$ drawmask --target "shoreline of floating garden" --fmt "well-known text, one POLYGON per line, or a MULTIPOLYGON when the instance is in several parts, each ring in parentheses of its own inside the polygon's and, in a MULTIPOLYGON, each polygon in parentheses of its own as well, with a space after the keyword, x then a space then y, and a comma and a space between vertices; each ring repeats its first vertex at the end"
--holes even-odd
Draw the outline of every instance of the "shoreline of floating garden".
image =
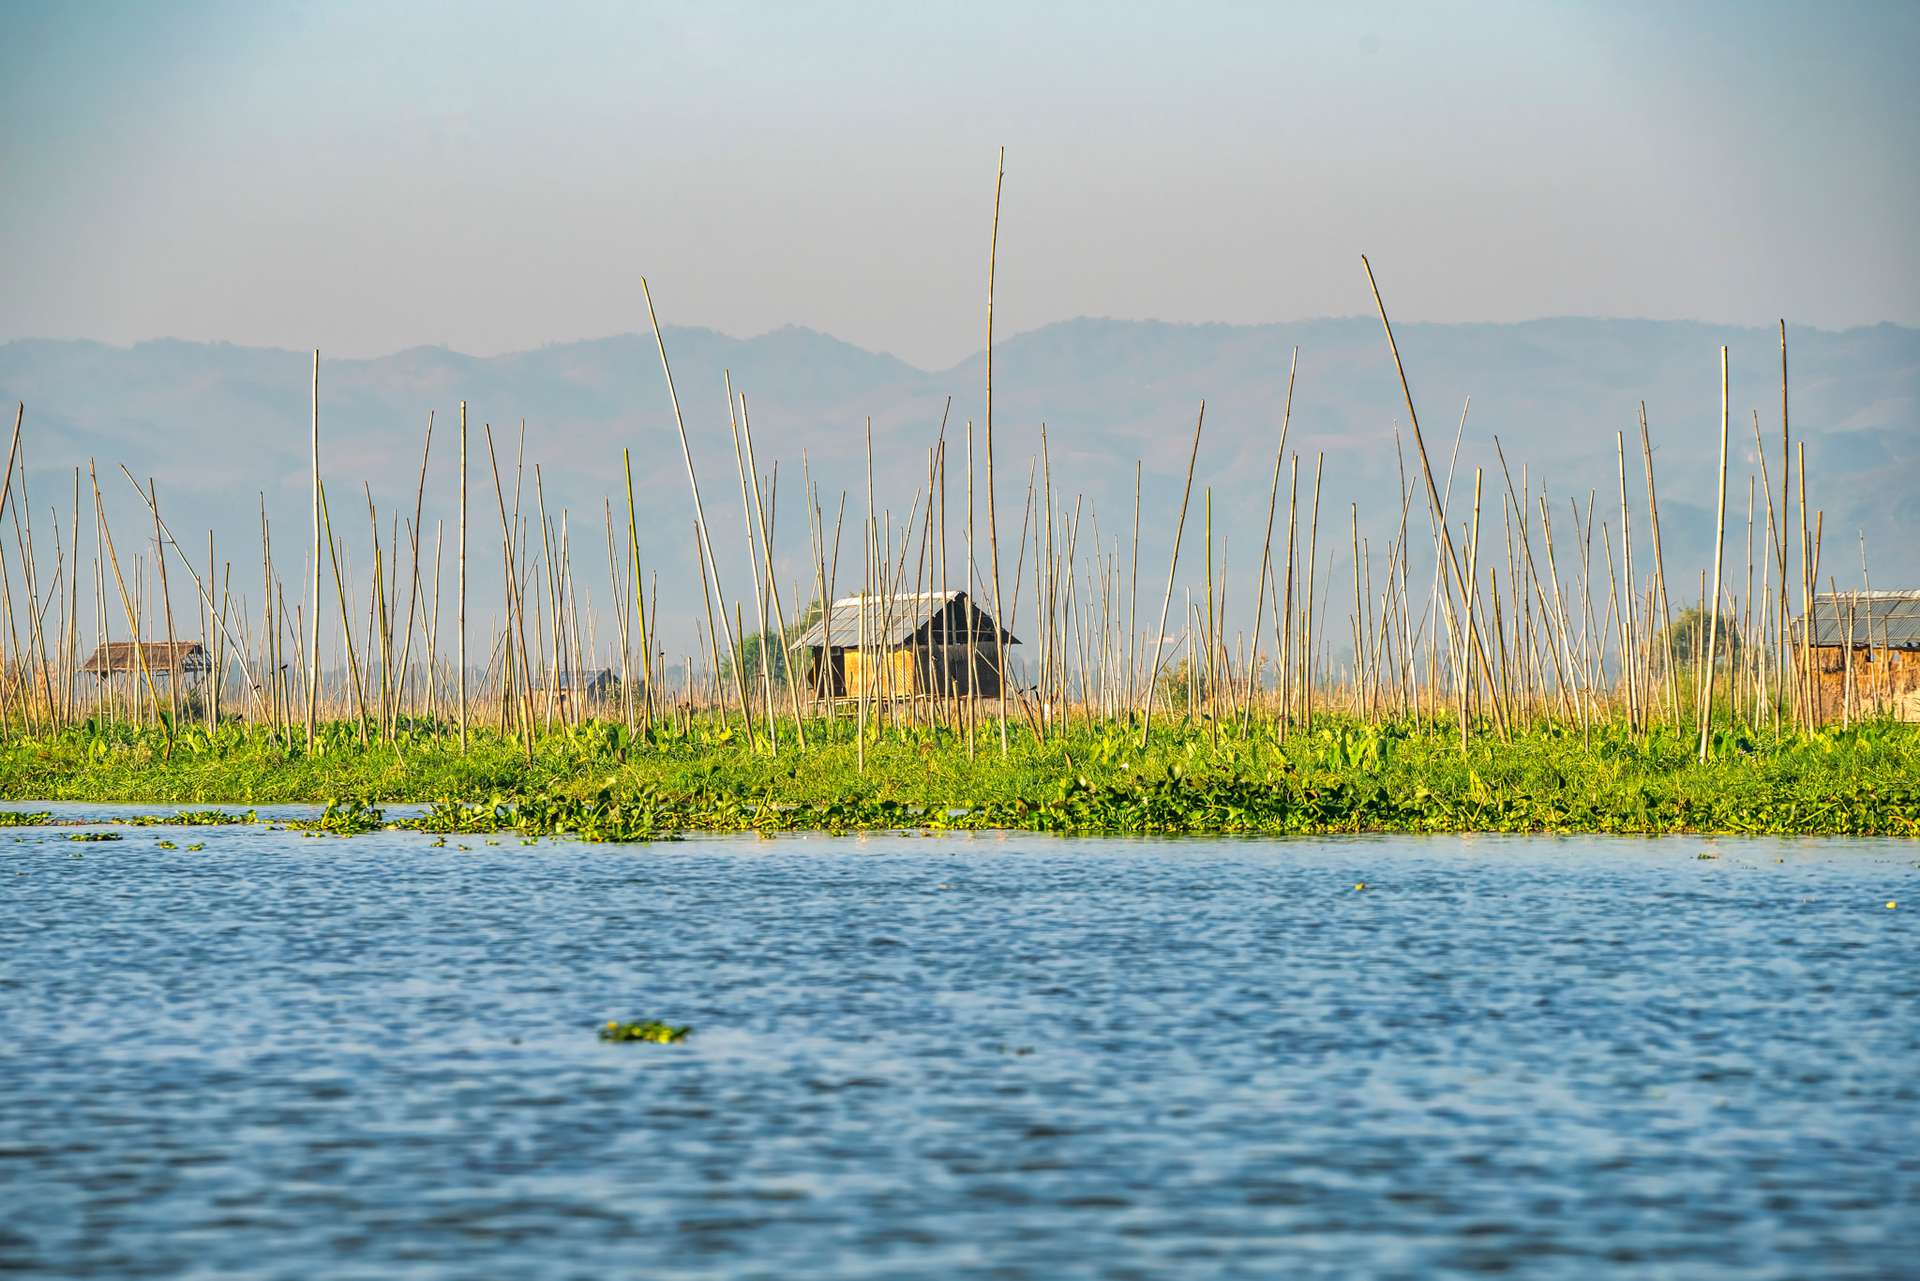
POLYGON ((665 841, 701 834, 1016 832, 1096 836, 1312 836, 1377 834, 1698 835, 1861 836, 1920 839, 1920 794, 1887 795, 1874 788, 1812 805, 1790 797, 1754 810, 1681 802, 1635 814, 1570 811, 1556 806, 1554 797, 1460 798, 1424 791, 1396 799, 1378 793, 1368 796, 1341 782, 1299 789, 1251 780, 1206 780, 1166 777, 1138 787, 1098 786, 1075 779, 1049 798, 975 807, 930 807, 887 800, 812 803, 754 802, 729 793, 671 797, 653 793, 586 797, 514 796, 471 802, 443 798, 418 815, 393 817, 374 802, 330 800, 315 818, 259 816, 256 811, 200 810, 160 814, 66 816, 44 810, 0 809, 0 827, 202 827, 246 825, 341 836, 387 831, 440 835, 559 837, 606 843, 665 841))
POLYGON ((1127 727, 1060 727, 1044 739, 1016 734, 1006 754, 935 731, 892 732, 859 755, 848 740, 754 751, 716 732, 627 738, 614 726, 585 726, 524 742, 477 736, 464 754, 430 733, 402 743, 360 745, 343 731, 327 735, 319 752, 241 728, 164 749, 156 731, 99 727, 0 743, 0 823, 107 824, 100 815, 57 818, 45 806, 73 801, 151 811, 116 820, 129 826, 211 825, 250 821, 336 834, 383 829, 630 841, 724 832, 1028 831, 1120 835, 1316 835, 1364 833, 1745 834, 1920 837, 1920 732, 1888 722, 1776 735, 1721 731, 1712 761, 1699 763, 1687 730, 1536 724, 1505 742, 1481 734, 1464 750, 1445 722, 1376 723, 1329 717, 1311 729, 1197 724, 1158 727, 1149 746, 1127 727), (322 807, 315 816, 262 818, 233 811, 286 803, 322 807))

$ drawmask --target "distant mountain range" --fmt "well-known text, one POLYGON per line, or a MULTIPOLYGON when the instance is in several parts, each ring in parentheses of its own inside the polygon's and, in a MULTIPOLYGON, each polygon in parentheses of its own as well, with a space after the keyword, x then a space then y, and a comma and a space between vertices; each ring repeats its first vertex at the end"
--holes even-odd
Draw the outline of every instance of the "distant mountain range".
MULTIPOLYGON (((1380 574, 1397 515, 1404 403, 1376 320, 1347 318, 1252 326, 1076 319, 1005 339, 995 347, 994 460, 1008 589, 1029 471, 1045 423, 1056 509, 1064 521, 1082 498, 1081 550, 1129 541, 1137 458, 1143 469, 1142 599, 1158 595, 1197 409, 1207 406, 1181 578, 1201 572, 1202 487, 1213 487, 1215 531, 1234 581, 1252 575, 1293 348, 1300 349, 1289 449, 1301 452, 1302 504, 1310 502, 1315 456, 1325 453, 1319 548, 1338 600, 1351 598, 1349 502, 1380 574)), ((1465 399, 1472 395, 1450 512, 1465 521, 1481 466, 1484 537, 1501 539, 1504 484, 1492 443, 1499 438, 1516 484, 1548 488, 1557 536, 1573 537, 1569 499, 1587 503, 1617 538, 1620 493, 1615 433, 1623 431, 1639 570, 1648 566, 1638 410, 1644 399, 1653 440, 1670 579, 1694 583, 1710 556, 1719 430, 1719 345, 1732 348, 1728 577, 1742 582, 1755 410, 1776 485, 1780 431, 1779 342, 1774 330, 1644 320, 1549 319, 1513 324, 1404 324, 1396 330, 1434 467, 1444 470, 1465 399)), ((436 416, 424 526, 452 519, 457 403, 468 401, 475 565, 498 556, 499 521, 481 424, 491 423, 509 489, 521 418, 526 419, 527 511, 536 461, 550 514, 567 508, 577 578, 594 599, 606 599, 604 498, 624 512, 621 449, 632 450, 643 558, 660 575, 664 612, 690 620, 699 610, 685 469, 652 335, 629 334, 483 359, 422 347, 371 360, 321 360, 322 461, 337 529, 352 532, 352 563, 365 566, 366 482, 382 515, 410 515, 428 411, 436 416)), ((258 599, 260 496, 273 516, 277 565, 290 584, 298 578, 306 526, 310 353, 166 340, 124 348, 83 341, 23 340, 0 345, 0 399, 25 402, 26 456, 37 530, 54 507, 67 525, 75 467, 97 458, 119 538, 137 541, 139 507, 117 465, 156 480, 169 525, 202 562, 209 528, 250 600, 258 599)), ((866 425, 871 417, 878 498, 900 540, 946 406, 952 546, 962 535, 966 422, 976 421, 975 456, 984 463, 983 356, 933 372, 797 327, 739 340, 705 329, 673 328, 665 336, 730 597, 748 595, 740 500, 722 379, 746 396, 762 473, 779 464, 777 559, 785 592, 811 598, 814 573, 798 496, 804 458, 831 526, 842 489, 848 493, 839 588, 859 578, 857 523, 864 510, 866 425)), ((1809 504, 1825 513, 1823 566, 1846 588, 1860 582, 1859 536, 1864 534, 1875 586, 1920 585, 1920 332, 1887 324, 1839 332, 1790 328, 1792 435, 1807 446, 1809 504)), ((1592 573, 1604 574, 1603 534, 1595 530, 1592 573)))

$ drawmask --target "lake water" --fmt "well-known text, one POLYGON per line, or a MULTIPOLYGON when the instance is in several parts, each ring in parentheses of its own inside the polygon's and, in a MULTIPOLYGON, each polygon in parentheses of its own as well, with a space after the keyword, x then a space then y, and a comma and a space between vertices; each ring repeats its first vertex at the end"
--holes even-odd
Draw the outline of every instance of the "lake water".
POLYGON ((49 1276, 1015 1278, 1450 1276, 1885 1277, 1920 1273, 1920 844, 1839 841, 1379 838, 1297 841, 1115 841, 1009 836, 717 839, 622 847, 392 834, 326 839, 257 827, 120 830, 119 843, 74 843, 71 829, 0 829, 0 1268, 49 1276), (681 1045, 599 1043, 607 1018, 659 1018, 696 1027, 681 1045))

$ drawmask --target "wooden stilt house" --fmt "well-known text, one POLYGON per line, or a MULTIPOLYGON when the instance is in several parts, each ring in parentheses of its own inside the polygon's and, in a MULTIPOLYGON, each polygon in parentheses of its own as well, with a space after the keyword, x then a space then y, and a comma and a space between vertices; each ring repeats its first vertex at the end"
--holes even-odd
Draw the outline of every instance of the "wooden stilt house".
POLYGON ((186 641, 149 641, 138 643, 125 641, 103 643, 78 671, 107 680, 117 675, 133 675, 137 680, 143 667, 156 678, 198 680, 210 672, 211 664, 201 643, 186 641))
POLYGON ((825 698, 857 698, 864 684, 869 698, 902 698, 960 696, 997 697, 1001 690, 1000 649, 1020 643, 960 590, 881 596, 856 595, 833 601, 788 651, 801 659, 798 674, 805 689, 825 698))
MULTIPOLYGON (((1823 594, 1813 597, 1812 630, 1804 637, 1810 648, 1817 691, 1818 718, 1824 721, 1886 714, 1897 720, 1920 721, 1920 590, 1823 594)), ((1796 626, 1796 641, 1802 639, 1796 626)))

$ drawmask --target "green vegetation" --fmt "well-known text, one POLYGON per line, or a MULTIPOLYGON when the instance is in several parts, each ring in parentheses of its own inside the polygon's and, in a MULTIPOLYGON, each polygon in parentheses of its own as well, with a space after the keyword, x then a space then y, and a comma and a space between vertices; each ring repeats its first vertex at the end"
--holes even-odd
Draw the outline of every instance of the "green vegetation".
POLYGON ((1672 624, 1659 633, 1658 642, 1674 663, 1686 667, 1696 667, 1704 660, 1707 637, 1712 634, 1714 652, 1720 661, 1718 665, 1735 663, 1746 650, 1736 620, 1727 616, 1714 617, 1699 607, 1690 607, 1677 614, 1672 624))
POLYGON ((785 639, 773 628, 747 633, 739 637, 732 650, 721 658, 720 674, 723 680, 732 680, 736 666, 744 678, 754 682, 761 681, 763 664, 768 668, 768 674, 776 688, 785 689, 788 674, 787 647, 805 628, 789 627, 789 635, 785 639))
POLYGON ((598 1032, 599 1039, 611 1042, 632 1042, 637 1041, 664 1044, 676 1043, 685 1039, 692 1029, 688 1026, 671 1026, 657 1021, 621 1022, 616 1020, 607 1022, 598 1032))
MULTIPOLYGON (((1012 829, 1094 833, 1663 832, 1920 835, 1920 733, 1883 720, 1807 732, 1719 727, 1704 765, 1688 730, 1537 723, 1504 744, 1484 725, 1463 753, 1453 720, 1368 722, 1330 715, 1282 734, 1273 720, 1158 726, 1148 746, 1123 722, 1057 727, 1041 742, 1019 725, 1003 758, 995 735, 982 731, 970 758, 963 735, 935 726, 870 731, 861 770, 850 723, 813 724, 805 752, 784 736, 777 754, 748 743, 737 721, 701 720, 635 738, 617 723, 589 722, 537 738, 530 752, 517 739, 476 731, 466 754, 438 727, 403 727, 391 741, 360 745, 350 724, 326 726, 314 751, 239 725, 179 735, 169 757, 161 730, 87 725, 0 745, 0 797, 194 805, 328 801, 319 820, 289 825, 342 835, 396 825, 442 834, 572 835, 591 840, 646 840, 694 831, 1012 829), (399 803, 427 804, 425 815, 396 822, 379 807, 399 803)), ((254 817, 201 810, 139 823, 245 823, 254 817)), ((46 817, 0 813, 0 825, 46 817)))

